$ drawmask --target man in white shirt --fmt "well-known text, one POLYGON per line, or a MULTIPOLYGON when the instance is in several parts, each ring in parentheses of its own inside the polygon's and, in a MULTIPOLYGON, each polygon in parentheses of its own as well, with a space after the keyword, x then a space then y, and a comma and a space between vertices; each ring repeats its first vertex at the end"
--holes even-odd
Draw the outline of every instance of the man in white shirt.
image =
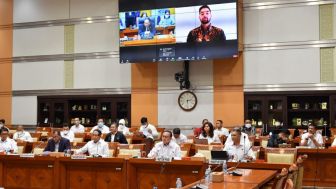
POLYGON ((98 121, 97 125, 92 128, 90 132, 90 133, 94 133, 92 132, 97 129, 99 130, 104 134, 106 134, 110 132, 109 129, 110 128, 105 125, 104 126, 104 121, 101 117, 99 120, 98 118, 98 121))
POLYGON ((82 154, 88 152, 89 155, 95 157, 109 157, 109 149, 108 145, 105 141, 101 139, 102 132, 99 130, 97 129, 93 131, 91 137, 91 141, 89 141, 86 145, 79 149, 74 152, 77 154, 82 154))
POLYGON ((83 133, 85 132, 85 128, 82 124, 81 126, 80 120, 79 118, 75 118, 74 123, 75 121, 75 125, 72 126, 70 130, 74 133, 83 133))
POLYGON ((1 138, 0 143, 0 152, 13 153, 17 153, 18 151, 17 143, 12 139, 9 138, 9 130, 6 128, 1 128, 0 131, 1 138))
POLYGON ((154 125, 148 123, 147 117, 142 117, 141 120, 141 125, 139 131, 141 133, 147 138, 149 138, 153 139, 153 140, 158 138, 158 133, 154 125))
POLYGON ((223 127, 223 121, 221 120, 217 120, 216 123, 215 127, 215 131, 214 131, 217 136, 220 137, 224 135, 224 136, 228 137, 229 135, 229 130, 223 127))
POLYGON ((68 139, 70 142, 74 142, 73 141, 75 137, 74 133, 70 130, 69 131, 69 127, 66 125, 63 126, 63 131, 61 131, 61 137, 68 139))
POLYGON ((168 158, 181 159, 181 151, 180 146, 176 144, 177 143, 171 141, 172 137, 172 132, 168 131, 164 131, 162 134, 162 141, 156 144, 153 148, 148 155, 149 158, 168 158))
POLYGON ((33 140, 29 132, 25 131, 24 130, 23 126, 21 125, 20 124, 17 128, 17 129, 13 136, 13 139, 18 142, 24 141, 27 142, 32 142, 33 140))
POLYGON ((250 143, 244 143, 241 139, 242 132, 241 132, 240 128, 234 128, 231 133, 232 141, 233 142, 229 145, 225 145, 224 151, 227 151, 230 157, 231 161, 236 161, 234 162, 243 161, 248 161, 255 160, 256 158, 251 148, 250 143))
POLYGON ((126 125, 126 121, 124 119, 120 119, 119 122, 118 131, 123 133, 123 135, 128 136, 126 135, 130 135, 129 129, 126 125))
POLYGON ((307 146, 311 148, 317 148, 322 146, 323 142, 323 138, 321 134, 317 132, 316 131, 316 127, 312 124, 311 123, 308 127, 308 132, 302 135, 301 140, 300 146, 307 146))
POLYGON ((187 142, 187 137, 181 133, 180 129, 178 128, 174 128, 173 131, 173 136, 172 140, 177 144, 180 145, 187 142))
MULTIPOLYGON (((242 132, 241 133, 241 137, 240 140, 244 142, 244 140, 246 145, 247 143, 250 144, 249 138, 247 134, 242 132)), ((228 145, 232 145, 233 143, 232 137, 230 133, 226 140, 225 145, 225 146, 228 145)), ((236 127, 232 130, 239 129, 241 131, 240 128, 238 127, 236 127)))

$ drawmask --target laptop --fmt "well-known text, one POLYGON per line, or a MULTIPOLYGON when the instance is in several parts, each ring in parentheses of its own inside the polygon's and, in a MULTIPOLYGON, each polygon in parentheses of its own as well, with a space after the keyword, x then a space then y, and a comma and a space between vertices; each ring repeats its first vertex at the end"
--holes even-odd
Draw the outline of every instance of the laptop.
POLYGON ((227 151, 211 151, 211 159, 214 160, 223 160, 221 161, 225 160, 228 160, 229 158, 227 151))

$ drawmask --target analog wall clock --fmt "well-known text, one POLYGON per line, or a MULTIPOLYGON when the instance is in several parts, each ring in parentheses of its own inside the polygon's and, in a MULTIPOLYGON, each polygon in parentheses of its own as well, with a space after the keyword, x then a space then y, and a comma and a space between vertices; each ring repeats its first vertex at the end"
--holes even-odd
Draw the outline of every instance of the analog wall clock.
POLYGON ((178 103, 181 109, 183 109, 185 111, 190 111, 194 109, 196 107, 197 103, 197 98, 195 94, 191 91, 185 91, 181 93, 178 98, 178 103))

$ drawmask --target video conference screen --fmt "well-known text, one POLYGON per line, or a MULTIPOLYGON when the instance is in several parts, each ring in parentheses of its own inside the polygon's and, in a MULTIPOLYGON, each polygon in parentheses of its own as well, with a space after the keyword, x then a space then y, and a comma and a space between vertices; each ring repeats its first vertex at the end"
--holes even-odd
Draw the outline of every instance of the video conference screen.
POLYGON ((236 57, 238 53, 237 24, 237 4, 236 0, 163 0, 119 0, 119 16, 120 38, 120 63, 160 62, 164 61, 201 60, 214 59, 230 57, 236 57))

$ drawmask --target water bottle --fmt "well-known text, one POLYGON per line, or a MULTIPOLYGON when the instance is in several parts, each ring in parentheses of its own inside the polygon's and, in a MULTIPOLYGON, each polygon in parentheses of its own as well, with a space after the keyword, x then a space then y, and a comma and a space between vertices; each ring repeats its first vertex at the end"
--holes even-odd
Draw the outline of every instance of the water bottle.
POLYGON ((223 162, 223 173, 226 174, 227 174, 227 163, 225 159, 223 162))
POLYGON ((211 173, 211 166, 209 165, 210 166, 206 169, 205 174, 205 183, 207 184, 211 182, 210 178, 211 179, 210 177, 211 173))
POLYGON ((180 178, 177 178, 176 183, 176 188, 182 188, 182 182, 180 178))

